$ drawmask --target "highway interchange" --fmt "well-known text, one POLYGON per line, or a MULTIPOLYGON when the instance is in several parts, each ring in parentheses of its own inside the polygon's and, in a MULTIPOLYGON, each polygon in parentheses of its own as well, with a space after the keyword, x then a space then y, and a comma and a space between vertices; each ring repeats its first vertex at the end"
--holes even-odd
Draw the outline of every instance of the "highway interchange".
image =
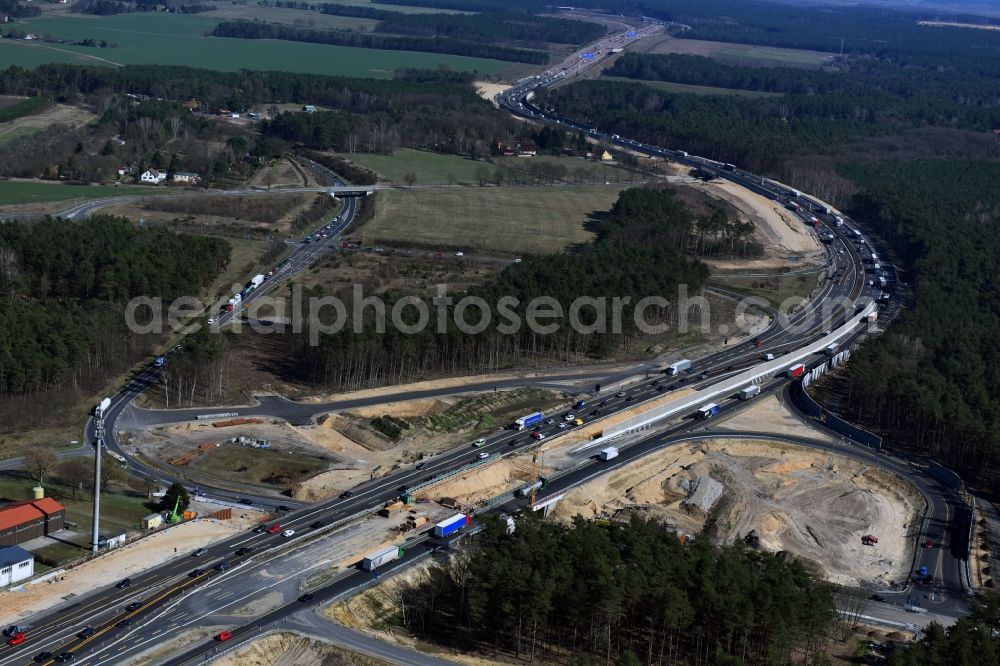
MULTIPOLYGON (((259 573, 264 564, 290 566, 282 593, 287 602, 263 616, 232 626, 234 644, 251 639, 265 628, 305 608, 311 608, 372 582, 371 575, 351 568, 313 592, 316 598, 303 602, 296 600, 297 582, 310 565, 294 560, 329 542, 357 518, 369 514, 402 492, 459 470, 531 449, 538 443, 523 432, 504 430, 490 437, 482 448, 461 447, 353 488, 351 496, 329 499, 306 507, 283 498, 254 496, 251 501, 266 508, 283 504, 296 509, 273 520, 297 532, 292 538, 266 533, 244 533, 212 545, 199 559, 186 552, 133 578, 131 588, 101 588, 33 620, 28 643, 0 651, 0 666, 29 663, 40 652, 75 652, 78 663, 115 664, 245 601, 241 593, 260 589, 259 573), (237 598, 211 600, 223 587, 237 598), (87 627, 93 628, 93 636, 77 637, 87 627), (477 458, 480 451, 491 455, 484 461, 477 458)), ((787 318, 770 309, 771 324, 754 345, 744 338, 694 362, 691 373, 679 377, 650 376, 650 364, 639 364, 627 370, 599 368, 586 372, 559 369, 533 378, 481 383, 452 389, 402 393, 378 398, 307 404, 269 397, 250 407, 221 407, 211 410, 140 410, 131 404, 141 392, 159 382, 160 370, 151 365, 140 372, 113 400, 104 417, 106 446, 118 455, 127 456, 114 437, 124 423, 154 424, 187 421, 210 413, 237 412, 242 416, 268 415, 306 424, 322 413, 366 404, 528 385, 564 387, 566 382, 576 382, 581 397, 593 382, 612 388, 588 399, 589 405, 579 416, 586 421, 599 419, 680 388, 704 389, 759 361, 766 352, 778 356, 823 338, 826 332, 852 319, 855 303, 883 298, 883 291, 869 281, 861 253, 871 247, 848 235, 817 204, 785 187, 713 161, 603 133, 532 105, 532 89, 561 82, 586 67, 577 53, 577 68, 554 68, 499 95, 496 102, 517 116, 585 131, 592 137, 637 153, 664 157, 736 182, 786 205, 796 201, 804 208, 797 213, 805 225, 814 214, 834 238, 828 244, 829 269, 839 277, 826 280, 806 307, 787 318)), ((917 550, 915 566, 926 566, 936 576, 934 585, 917 584, 888 596, 885 614, 895 616, 904 602, 931 605, 945 617, 963 611, 965 595, 961 571, 964 554, 950 550, 949 531, 962 502, 912 464, 853 445, 748 432, 748 436, 779 439, 863 459, 911 481, 929 501, 926 530, 943 547, 917 550)), ((549 482, 538 501, 544 501, 598 473, 602 473, 661 448, 719 434, 691 418, 680 418, 641 438, 632 438, 615 461, 601 462, 581 453, 579 465, 549 482)), ((335 243, 339 234, 350 226, 357 211, 357 199, 346 196, 339 215, 322 225, 331 232, 317 243, 298 245, 267 284, 273 285, 299 274, 335 243)), ((384 568, 386 572, 431 555, 447 545, 421 533, 408 543, 405 558, 384 568)), ((201 663, 219 646, 205 638, 161 664, 201 663)), ((170 474, 128 458, 128 470, 164 481, 174 480, 170 474)), ((222 488, 204 488, 211 496, 232 501, 247 496, 244 491, 222 488)), ((539 431, 548 438, 565 432, 557 413, 539 431)), ((523 507, 527 501, 507 498, 492 510, 511 512, 523 507)), ((788 382, 780 376, 763 383, 764 392, 785 390, 788 382)), ((746 406, 733 398, 720 401, 723 417, 746 406)), ((587 50, 606 50, 627 40, 619 34, 587 50)), ((215 321, 215 327, 231 324, 236 311, 215 321)), ((95 423, 87 423, 87 441, 95 439, 95 423)), ((262 289, 249 295, 244 306, 266 292, 262 289)), ((851 339, 866 335, 860 324, 851 339)), ((337 184, 335 173, 323 174, 337 184)))

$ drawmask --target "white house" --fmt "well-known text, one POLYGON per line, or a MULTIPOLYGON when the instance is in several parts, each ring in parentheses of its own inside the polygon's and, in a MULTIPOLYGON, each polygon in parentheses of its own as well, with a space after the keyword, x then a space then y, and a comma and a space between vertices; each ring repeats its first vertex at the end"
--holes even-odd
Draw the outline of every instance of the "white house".
POLYGON ((0 589, 32 577, 34 573, 34 558, 31 553, 17 546, 0 547, 0 589))
POLYGON ((201 178, 198 174, 190 172, 176 172, 173 176, 173 181, 176 183, 196 184, 200 182, 201 178))
POLYGON ((158 184, 166 180, 168 174, 151 168, 141 174, 140 178, 141 182, 145 183, 158 184))

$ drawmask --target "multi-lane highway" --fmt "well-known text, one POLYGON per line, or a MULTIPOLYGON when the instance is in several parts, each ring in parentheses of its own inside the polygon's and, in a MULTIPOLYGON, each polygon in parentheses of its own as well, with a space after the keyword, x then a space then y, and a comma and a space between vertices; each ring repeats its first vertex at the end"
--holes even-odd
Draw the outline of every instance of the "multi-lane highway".
MULTIPOLYGON (((149 643, 149 620, 171 612, 168 606, 183 597, 244 576, 269 557, 281 555, 356 517, 369 513, 400 494, 466 467, 487 464, 502 456, 525 451, 538 443, 529 433, 504 430, 488 438, 482 447, 463 446, 351 489, 351 493, 285 514, 270 523, 282 525, 277 533, 244 533, 210 547, 197 559, 186 553, 133 579, 131 587, 97 590, 33 621, 28 643, 0 652, 0 666, 25 662, 41 652, 73 651, 91 663, 109 663, 149 643), (292 537, 281 536, 287 528, 296 531, 292 537)), ((626 388, 588 397, 588 406, 575 415, 588 424, 647 400, 682 388, 701 390, 714 385, 735 371, 759 362, 764 354, 780 355, 815 342, 853 317, 858 301, 880 299, 883 295, 863 260, 871 245, 845 230, 855 227, 837 222, 837 216, 794 190, 728 165, 604 133, 532 105, 530 95, 533 88, 562 82, 584 67, 571 64, 522 82, 496 99, 503 107, 523 117, 577 129, 631 151, 665 157, 737 182, 797 210, 800 220, 828 232, 828 277, 805 306, 787 318, 771 309, 772 325, 755 340, 737 339, 719 351, 693 362, 691 372, 680 376, 637 379, 651 369, 645 364, 628 371, 594 375, 606 386, 630 376, 637 381, 626 388)), ((928 499, 930 530, 946 534, 959 502, 910 465, 846 445, 811 442, 798 442, 862 458, 912 481, 928 499)), ((231 409, 146 411, 129 407, 138 394, 159 380, 159 371, 151 366, 140 373, 105 411, 105 441, 118 455, 125 455, 113 436, 122 416, 151 423, 189 420, 208 411, 236 411, 231 409)), ((675 444, 699 423, 685 415, 658 433, 623 449, 620 457, 609 464, 583 458, 578 466, 554 480, 544 489, 547 496, 657 449, 675 444)), ((324 225, 329 233, 318 242, 300 245, 265 285, 274 285, 293 276, 315 261, 350 223, 356 212, 356 199, 348 198, 338 216, 324 225)), ((256 406, 238 409, 241 415, 266 414, 304 423, 318 414, 361 404, 358 400, 306 405, 270 398, 256 406)), ((959 599, 963 592, 955 574, 961 559, 944 547, 921 552, 918 559, 944 582, 945 591, 926 589, 928 599, 959 599)), ((304 604, 320 603, 369 581, 368 575, 350 569, 304 604)), ((580 380, 588 375, 562 372, 543 377, 488 383, 480 389, 580 380)), ((235 630, 235 639, 251 638, 255 629, 304 606, 290 603, 235 630)), ((403 566, 441 546, 424 534, 410 544, 404 559, 388 568, 403 566)), ((547 416, 537 433, 548 440, 572 429, 562 412, 547 416)), ((179 664, 202 660, 214 646, 205 642, 169 662, 179 664)), ((170 476, 129 459, 129 470, 170 481, 170 476)), ((380 402, 439 395, 449 390, 382 396, 380 402)), ((720 401, 723 416, 743 406, 731 397, 720 401)), ((776 390, 787 383, 777 376, 765 382, 764 390, 776 390)), ((220 318, 216 326, 230 325, 236 311, 220 318)), ((213 493, 233 499, 238 493, 217 488, 213 493)), ((264 290, 249 293, 244 309, 264 290)), ((601 44, 601 49, 620 42, 616 36, 601 44)), ((156 634, 164 638, 167 633, 156 619, 156 634)), ((467 385, 450 392, 470 392, 478 387, 467 385)), ((276 498, 270 505, 292 503, 276 498)), ((909 594, 926 592, 914 586, 909 594)), ((87 437, 95 435, 90 424, 87 437)))

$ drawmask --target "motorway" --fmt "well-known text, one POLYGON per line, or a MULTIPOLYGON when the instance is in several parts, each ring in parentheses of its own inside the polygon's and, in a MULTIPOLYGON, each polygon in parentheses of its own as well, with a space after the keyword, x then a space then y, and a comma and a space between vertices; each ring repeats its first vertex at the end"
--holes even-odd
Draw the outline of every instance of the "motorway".
MULTIPOLYGON (((242 533, 212 546, 197 560, 185 554, 135 577, 131 588, 120 590, 113 587, 82 596, 34 621, 26 644, 0 652, 0 665, 27 663, 39 651, 78 653, 86 663, 110 663, 167 636, 161 619, 192 597, 187 594, 228 586, 258 570, 261 559, 286 555, 360 516, 367 515, 402 492, 471 466, 488 464, 497 457, 530 450, 537 442, 523 433, 506 430, 489 437, 482 448, 459 447, 421 463, 359 485, 347 496, 330 499, 283 515, 279 520, 283 529, 296 529, 296 535, 242 533), (86 626, 94 627, 94 635, 84 638, 75 637, 86 626), (138 605, 132 611, 123 608, 134 600, 138 605)), ((734 370, 758 363, 763 353, 783 354, 816 341, 851 318, 858 301, 884 299, 883 291, 868 279, 862 256, 869 246, 846 232, 833 215, 818 210, 818 204, 779 184, 700 158, 585 129, 591 134, 637 152, 666 157, 738 182, 783 203, 797 203, 830 231, 828 258, 831 278, 824 282, 807 306, 789 317, 772 312, 772 325, 759 336, 759 345, 743 340, 693 362, 690 375, 638 380, 626 389, 588 398, 589 405, 579 416, 588 423, 679 388, 703 389, 727 378, 734 370)), ((903 462, 845 445, 833 445, 811 441, 798 442, 866 459, 913 482, 929 498, 929 532, 944 543, 959 504, 942 489, 923 478, 923 472, 903 462)), ((114 437, 121 415, 151 423, 190 420, 206 410, 138 410, 130 405, 138 394, 159 381, 159 370, 148 366, 114 399, 105 414, 105 440, 111 451, 125 456, 114 437)), ((690 438, 688 431, 704 425, 686 417, 668 429, 622 449, 622 454, 609 464, 584 459, 578 467, 554 480, 545 490, 546 497, 649 452, 690 438)), ((944 584, 944 589, 912 587, 906 593, 922 594, 947 610, 964 595, 956 571, 961 560, 944 547, 919 552, 918 557, 944 584)), ((331 234, 317 243, 301 244, 266 285, 273 285, 300 272, 330 247, 356 214, 356 200, 348 197, 339 215, 329 222, 331 234)), ((562 82, 568 76, 551 71, 497 96, 502 106, 523 117, 573 127, 584 127, 531 105, 529 95, 534 87, 562 82)), ((323 412, 351 407, 351 400, 309 405, 276 399, 262 399, 257 406, 237 409, 241 416, 265 414, 304 423, 323 412)), ((342 577, 317 591, 314 605, 355 589, 370 576, 349 568, 342 577)), ((422 534, 409 545, 404 559, 385 568, 387 572, 433 553, 443 545, 422 534)), ((236 638, 252 638, 257 628, 304 607, 291 603, 236 629, 236 638)), ((497 388, 581 379, 582 375, 563 371, 549 376, 489 384, 497 388)), ((217 646, 205 641, 166 663, 175 664, 200 662, 217 646)), ((551 438, 569 430, 560 414, 553 414, 540 428, 539 433, 551 438)), ((476 390, 468 385, 457 389, 402 394, 376 399, 381 402, 476 390)), ((128 470, 167 481, 171 477, 129 458, 128 470)), ((651 369, 645 364, 612 376, 637 378, 651 369)), ((719 400, 724 415, 743 407, 737 400, 719 400)), ((788 382, 777 376, 764 387, 774 391, 788 382)), ((233 500, 237 493, 214 488, 212 494, 233 500)), ((231 324, 235 312, 214 323, 217 327, 231 324)), ((278 497, 264 505, 296 504, 278 497)), ((95 436, 93 421, 88 424, 88 442, 95 436)), ((809 222, 808 213, 799 211, 803 223, 809 222)), ((248 305, 264 291, 248 296, 248 305)), ((212 411, 238 411, 220 407, 212 411)))
MULTIPOLYGON (((225 573, 206 573, 197 594, 172 607, 163 608, 166 602, 155 601, 164 594, 162 586, 144 578, 135 580, 154 600, 144 612, 157 612, 154 632, 141 633, 111 626, 122 614, 107 616, 113 650, 96 647, 92 663, 103 664, 133 656, 172 636, 199 626, 224 626, 233 631, 235 643, 251 639, 287 618, 354 591, 377 580, 370 574, 351 567, 312 593, 314 598, 305 602, 297 600, 301 582, 314 568, 330 564, 330 545, 301 524, 317 515, 306 511, 292 521, 282 521, 282 528, 290 525, 307 530, 304 546, 273 561, 254 561, 254 555, 234 556, 233 549, 249 545, 261 551, 269 544, 280 548, 288 543, 278 536, 246 534, 214 547, 198 561, 188 557, 164 567, 165 582, 187 583, 183 575, 197 564, 206 567, 225 561, 235 565, 225 573), (283 585, 283 604, 251 620, 229 614, 255 595, 283 585), (303 553, 312 548, 312 556, 303 553)), ((934 481, 908 463, 843 442, 765 433, 742 433, 706 428, 703 422, 686 417, 658 434, 622 448, 620 456, 606 463, 584 453, 574 468, 550 479, 537 500, 538 505, 583 482, 664 448, 723 437, 772 440, 815 448, 868 462, 909 479, 928 502, 929 529, 947 525, 959 498, 945 496, 934 481)), ((917 584, 908 589, 884 593, 885 602, 870 603, 865 613, 904 624, 925 622, 929 616, 914 617, 904 610, 905 604, 919 601, 939 621, 946 622, 964 610, 959 597, 917 584)), ((407 541, 404 559, 386 566, 379 575, 387 575, 435 553, 443 544, 423 533, 407 541)), ((394 497, 400 489, 392 483, 367 486, 353 497, 333 502, 331 508, 345 519, 357 508, 367 507, 383 491, 394 497)), ((522 433, 503 433, 482 449, 497 455, 531 446, 531 440, 522 433)), ((219 649, 219 644, 207 639, 165 662, 175 666, 198 663, 219 649)), ((455 463, 480 464, 472 450, 465 448, 451 453, 449 460, 435 459, 422 471, 429 475, 452 468, 455 463)), ((733 399, 722 402, 721 420, 746 407, 748 403, 733 399)), ((525 501, 512 499, 495 508, 495 512, 513 513, 525 507, 525 501)), ((780 377, 762 386, 764 393, 782 390, 788 383, 780 377)), ((93 644, 80 641, 60 646, 77 652, 93 644)), ((135 597, 111 591, 119 607, 135 597)), ((558 432, 557 422, 544 427, 550 435, 558 432)), ((920 551, 918 565, 928 557, 927 551, 920 551)), ((80 619, 91 617, 88 606, 80 619)), ((0 660, 0 665, 19 662, 0 660)))

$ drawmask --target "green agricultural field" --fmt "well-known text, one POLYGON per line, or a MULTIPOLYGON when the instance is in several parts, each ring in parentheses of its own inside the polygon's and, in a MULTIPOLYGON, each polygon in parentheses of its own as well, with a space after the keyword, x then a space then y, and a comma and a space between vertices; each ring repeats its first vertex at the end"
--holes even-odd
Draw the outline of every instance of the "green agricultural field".
POLYGON ((456 183, 476 183, 476 170, 483 166, 492 166, 482 162, 459 156, 411 149, 400 149, 391 155, 360 153, 349 155, 350 160, 380 175, 383 179, 402 184, 406 174, 411 171, 417 176, 416 184, 449 184, 449 173, 456 183))
POLYGON ((365 245, 382 243, 409 246, 415 245, 452 250, 496 252, 517 255, 529 253, 559 253, 575 245, 592 242, 593 234, 586 225, 594 215, 609 210, 618 197, 621 186, 595 186, 503 187, 461 187, 381 192, 377 194, 375 216, 358 231, 365 245))
POLYGON ((121 196, 153 193, 158 191, 154 188, 144 187, 118 186, 96 186, 68 185, 53 183, 6 181, 0 181, 0 205, 17 205, 33 203, 68 201, 78 199, 84 200, 115 196, 121 196))
POLYGON ((738 44, 726 44, 716 52, 716 57, 724 59, 732 59, 751 62, 756 61, 765 66, 804 66, 809 67, 822 65, 830 61, 834 55, 827 53, 794 49, 738 44))
POLYGON ((371 32, 379 21, 369 19, 330 15, 316 11, 245 4, 221 4, 213 11, 200 13, 199 16, 227 21, 236 20, 245 20, 301 26, 319 30, 351 30, 361 32, 371 32))
POLYGON ((478 171, 485 166, 491 179, 498 166, 511 166, 525 170, 541 162, 565 166, 568 171, 567 180, 576 182, 575 172, 582 169, 588 176, 579 180, 592 183, 608 181, 613 183, 630 180, 633 176, 629 171, 612 164, 605 164, 578 158, 542 155, 529 158, 508 157, 504 158, 493 158, 492 162, 477 161, 461 156, 410 149, 400 149, 391 155, 357 153, 349 156, 350 160, 378 174, 385 180, 403 184, 407 173, 412 173, 416 176, 415 185, 455 184, 470 185, 479 185, 478 171))
POLYGON ((781 94, 761 91, 753 91, 675 83, 669 82, 640 80, 622 77, 607 76, 603 79, 627 83, 641 84, 670 93, 684 93, 700 95, 719 95, 753 97, 768 97, 781 96, 781 94))
MULTIPOLYGON (((422 7, 385 4, 363 0, 338 0, 330 4, 336 4, 348 6, 363 6, 368 8, 385 10, 402 13, 436 13, 469 14, 476 13, 457 10, 442 9, 430 7, 422 7)), ((328 2, 331 0, 308 0, 314 3, 323 3, 328 2)))
POLYGON ((653 40, 643 45, 642 50, 653 53, 672 53, 696 55, 710 57, 751 66, 794 66, 812 68, 819 67, 827 63, 833 58, 835 54, 818 51, 699 40, 664 37, 657 40, 653 40))
POLYGON ((38 132, 41 128, 34 127, 23 126, 13 128, 5 132, 0 132, 0 146, 1 146, 23 136, 27 136, 38 132))
POLYGON ((457 70, 493 74, 508 68, 513 64, 495 60, 429 53, 367 49, 274 40, 251 40, 205 37, 220 20, 201 16, 143 12, 102 17, 64 16, 44 16, 19 22, 19 28, 59 38, 77 40, 89 38, 117 44, 117 48, 103 49, 37 42, 0 41, 0 69, 11 65, 32 66, 52 62, 72 62, 98 65, 163 64, 203 67, 226 71, 242 69, 283 71, 389 79, 398 68, 415 68, 434 69, 443 64, 457 70))

